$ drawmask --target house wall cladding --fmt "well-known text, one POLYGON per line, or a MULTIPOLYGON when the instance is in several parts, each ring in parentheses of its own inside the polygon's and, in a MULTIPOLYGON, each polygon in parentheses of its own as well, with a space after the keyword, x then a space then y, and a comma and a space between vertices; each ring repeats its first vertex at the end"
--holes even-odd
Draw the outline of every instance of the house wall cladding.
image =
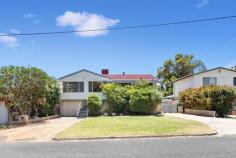
POLYGON ((231 71, 222 69, 217 69, 215 70, 214 70, 206 72, 182 79, 175 82, 174 83, 174 87, 173 85, 174 91, 174 96, 177 97, 178 97, 180 92, 184 91, 185 89, 192 88, 198 88, 202 86, 203 86, 203 78, 206 77, 216 77, 217 79, 217 85, 225 85, 233 87, 235 87, 233 84, 233 78, 236 77, 236 72, 231 71))
POLYGON ((0 124, 6 124, 8 121, 8 111, 6 107, 5 106, 4 102, 0 102, 0 124))

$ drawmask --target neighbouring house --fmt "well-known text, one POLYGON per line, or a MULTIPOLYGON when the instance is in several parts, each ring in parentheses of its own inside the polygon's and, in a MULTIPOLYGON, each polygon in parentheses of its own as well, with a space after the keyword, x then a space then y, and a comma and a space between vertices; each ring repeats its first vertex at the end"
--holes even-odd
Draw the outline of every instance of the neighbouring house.
MULTIPOLYGON (((144 80, 148 81, 149 83, 154 85, 159 84, 158 80, 153 75, 149 74, 110 74, 108 69, 103 69, 100 74, 83 69, 83 70, 78 71, 60 78, 59 81, 61 85, 62 89, 60 101, 60 112, 62 116, 77 116, 78 110, 79 112, 78 108, 85 107, 87 106, 87 100, 88 96, 92 93, 96 93, 104 101, 105 97, 102 92, 101 88, 101 84, 110 83, 128 84, 132 84, 141 79, 144 80)), ((81 113, 82 116, 84 112, 88 112, 82 108, 81 113)))
POLYGON ((174 81, 173 82, 173 97, 178 98, 179 94, 183 91, 190 88, 198 88, 202 86, 217 85, 221 85, 221 86, 225 85, 236 88, 236 71, 234 71, 234 70, 222 67, 217 67, 219 68, 216 68, 208 70, 201 72, 196 73, 182 77, 174 81))

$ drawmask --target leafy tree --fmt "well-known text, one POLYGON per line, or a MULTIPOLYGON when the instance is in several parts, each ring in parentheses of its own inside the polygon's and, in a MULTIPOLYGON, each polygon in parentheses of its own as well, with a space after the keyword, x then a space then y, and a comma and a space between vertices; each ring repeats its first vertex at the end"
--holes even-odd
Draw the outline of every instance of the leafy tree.
POLYGON ((236 66, 232 66, 231 69, 235 71, 236 71, 236 66))
POLYGON ((162 80, 164 84, 166 89, 164 94, 165 96, 172 95, 173 93, 173 88, 171 82, 178 78, 198 72, 206 70, 206 68, 204 64, 201 60, 195 60, 193 55, 189 55, 177 54, 176 55, 174 60, 169 59, 165 61, 162 67, 158 68, 157 73, 157 77, 162 80))
POLYGON ((40 115, 42 116, 46 116, 54 114, 55 111, 54 110, 55 105, 59 104, 60 96, 60 89, 58 83, 56 79, 52 77, 49 77, 47 80, 46 91, 45 93, 46 103, 43 107, 43 109, 40 109, 40 115))
POLYGON ((51 78, 43 71, 35 67, 30 67, 10 66, 5 67, 0 67, 0 89, 1 99, 5 101, 10 113, 12 114, 13 118, 17 118, 14 116, 24 115, 22 114, 30 115, 34 115, 38 116, 39 110, 43 108, 44 105, 49 104, 55 104, 55 102, 58 102, 59 98, 58 94, 59 90, 58 86, 55 86, 56 81, 51 78), (54 99, 52 95, 57 95, 54 99), (54 82, 54 89, 53 87, 54 82))

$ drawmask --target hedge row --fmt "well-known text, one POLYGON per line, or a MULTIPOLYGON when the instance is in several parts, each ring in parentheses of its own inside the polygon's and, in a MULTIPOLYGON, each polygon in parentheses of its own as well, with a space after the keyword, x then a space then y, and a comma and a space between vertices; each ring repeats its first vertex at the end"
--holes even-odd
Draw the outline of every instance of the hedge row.
POLYGON ((195 88, 188 89, 184 91, 180 94, 180 103, 183 107, 184 108, 200 110, 211 110, 216 111, 216 114, 220 117, 224 117, 224 115, 228 113, 232 108, 232 106, 236 99, 236 96, 235 89, 225 86, 211 86, 207 87, 195 88))

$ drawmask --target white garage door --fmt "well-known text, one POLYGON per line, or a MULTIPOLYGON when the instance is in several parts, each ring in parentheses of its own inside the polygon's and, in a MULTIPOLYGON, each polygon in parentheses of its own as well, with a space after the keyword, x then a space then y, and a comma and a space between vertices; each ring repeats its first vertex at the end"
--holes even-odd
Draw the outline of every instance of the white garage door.
POLYGON ((70 117, 74 116, 72 117, 76 117, 77 115, 77 109, 80 104, 83 106, 85 106, 84 103, 85 105, 85 101, 81 101, 77 100, 79 101, 63 101, 61 106, 60 111, 62 116, 70 117))

